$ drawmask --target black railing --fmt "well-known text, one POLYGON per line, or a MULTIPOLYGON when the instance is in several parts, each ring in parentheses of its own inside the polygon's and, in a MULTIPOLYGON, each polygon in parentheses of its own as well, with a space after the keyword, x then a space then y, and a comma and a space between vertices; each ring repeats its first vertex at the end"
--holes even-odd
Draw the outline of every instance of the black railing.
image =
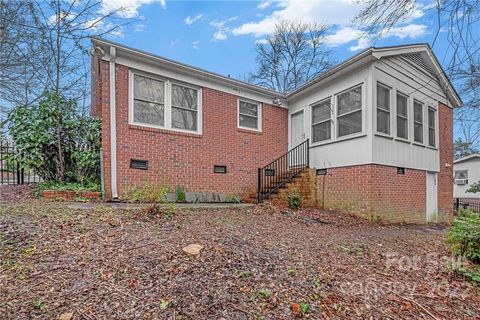
POLYGON ((309 141, 308 139, 303 142, 272 162, 262 168, 258 168, 258 181, 257 202, 260 203, 274 193, 280 188, 304 171, 309 165, 309 141))
POLYGON ((41 178, 32 170, 21 168, 18 162, 13 159, 13 155, 19 154, 18 150, 12 142, 0 140, 0 185, 22 184, 40 182, 41 178))
POLYGON ((454 200, 454 210, 457 211, 464 209, 465 210, 469 209, 475 212, 480 213, 480 199, 461 199, 457 198, 455 199, 454 200))

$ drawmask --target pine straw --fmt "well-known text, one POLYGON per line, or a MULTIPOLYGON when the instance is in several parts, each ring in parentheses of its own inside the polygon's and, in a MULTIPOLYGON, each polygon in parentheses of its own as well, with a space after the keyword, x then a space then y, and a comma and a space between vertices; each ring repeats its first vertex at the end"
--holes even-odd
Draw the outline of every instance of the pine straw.
POLYGON ((285 214, 267 206, 244 209, 181 211, 173 217, 99 208, 91 211, 76 211, 61 203, 37 203, 5 207, 0 214, 0 319, 55 319, 65 312, 74 312, 74 319, 288 319, 293 317, 291 305, 307 302, 310 310, 303 318, 360 319, 466 319, 480 318, 480 297, 478 291, 465 281, 454 276, 440 259, 448 253, 442 229, 417 226, 388 226, 373 224, 342 214, 312 210, 297 214, 285 214), (182 247, 192 243, 198 243, 206 247, 198 259, 191 259, 182 254, 182 247), (268 298, 259 292, 267 288, 271 294, 268 298))

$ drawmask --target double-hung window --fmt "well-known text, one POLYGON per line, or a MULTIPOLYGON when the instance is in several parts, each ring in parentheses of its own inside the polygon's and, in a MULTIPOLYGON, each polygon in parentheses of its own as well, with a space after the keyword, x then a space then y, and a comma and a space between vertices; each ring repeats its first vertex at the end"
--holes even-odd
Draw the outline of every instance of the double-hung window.
POLYGON ((251 130, 261 131, 261 111, 260 104, 254 102, 238 99, 238 127, 251 130))
POLYGON ((312 120, 312 141, 313 143, 331 139, 331 99, 329 98, 319 102, 311 106, 312 120))
POLYGON ((435 118, 436 111, 433 107, 429 107, 428 110, 428 145, 432 147, 436 147, 436 123, 435 118))
POLYGON ((418 143, 422 143, 423 145, 423 137, 424 133, 423 132, 423 105, 422 103, 415 100, 414 103, 414 141, 418 143))
POLYGON ((172 84, 172 88, 171 91, 172 95, 171 102, 172 100, 171 107, 172 112, 171 114, 172 128, 194 131, 197 131, 198 113, 198 92, 196 89, 177 84, 172 84))
POLYGON ((337 95, 336 97, 337 101, 337 114, 338 132, 337 136, 340 137, 360 132, 362 131, 362 84, 337 95))
POLYGON ((165 83, 166 82, 134 74, 133 107, 133 120, 135 123, 151 125, 162 127, 165 127, 165 83))
POLYGON ((387 87, 377 82, 377 132, 386 134, 390 134, 390 88, 387 87))
POLYGON ((397 91, 396 97, 397 129, 396 127, 397 133, 397 137, 400 138, 404 139, 408 139, 408 97, 398 92, 397 91))
POLYGON ((190 86, 181 84, 165 79, 159 79, 141 75, 142 74, 131 73, 133 77, 133 107, 131 121, 135 124, 157 127, 174 130, 197 132, 201 131, 200 116, 201 107, 200 102, 200 90, 190 86))

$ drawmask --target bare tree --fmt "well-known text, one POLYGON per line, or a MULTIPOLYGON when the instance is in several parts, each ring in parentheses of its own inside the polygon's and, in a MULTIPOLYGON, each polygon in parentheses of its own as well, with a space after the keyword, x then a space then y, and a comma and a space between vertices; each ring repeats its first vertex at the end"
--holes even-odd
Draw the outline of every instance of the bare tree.
POLYGON ((358 0, 358 2, 367 4, 355 19, 355 23, 367 33, 369 37, 376 39, 387 33, 393 28, 400 25, 410 19, 414 12, 420 8, 427 15, 434 18, 435 26, 433 30, 434 36, 430 44, 434 48, 441 38, 448 45, 441 57, 445 70, 456 86, 462 96, 464 107, 455 111, 456 136, 461 137, 462 142, 477 148, 480 143, 480 20, 480 0, 436 0, 433 4, 426 6, 419 0, 358 0))
POLYGON ((274 33, 266 39, 258 42, 256 48, 257 55, 256 60, 259 69, 254 73, 250 74, 250 82, 255 83, 264 87, 281 92, 288 92, 294 90, 326 70, 331 67, 329 52, 324 46, 327 27, 324 25, 299 21, 281 21, 276 24, 274 33))

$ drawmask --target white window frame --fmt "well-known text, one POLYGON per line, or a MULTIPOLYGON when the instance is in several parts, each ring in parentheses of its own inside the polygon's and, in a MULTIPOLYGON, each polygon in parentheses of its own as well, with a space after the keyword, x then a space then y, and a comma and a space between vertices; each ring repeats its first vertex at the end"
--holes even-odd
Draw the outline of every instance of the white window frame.
POLYGON ((129 103, 128 110, 129 108, 128 123, 132 125, 153 128, 171 131, 200 135, 202 134, 202 122, 203 124, 202 115, 202 88, 197 86, 157 75, 153 75, 139 71, 129 70, 129 103), (165 112, 164 119, 164 126, 143 123, 134 121, 134 76, 137 75, 154 80, 164 82, 164 108, 165 112), (175 128, 172 127, 172 105, 171 94, 172 84, 181 86, 197 90, 197 131, 175 128))
POLYGON ((375 131, 377 134, 386 136, 391 137, 392 135, 392 128, 393 130, 392 121, 392 90, 393 92, 392 87, 385 84, 379 81, 377 81, 375 87, 375 97, 374 95, 376 109, 375 107, 375 131), (387 110, 378 106, 378 86, 380 86, 386 89, 388 89, 388 92, 389 110, 387 110), (382 112, 387 113, 388 111, 388 133, 382 132, 378 130, 378 114, 379 110, 382 112))
POLYGON ((412 132, 412 140, 414 144, 425 146, 425 104, 419 100, 414 98, 413 100, 412 107, 413 108, 412 119, 413 126, 412 127, 413 131, 412 132), (421 104, 422 108, 422 113, 421 111, 422 119, 422 123, 421 121, 422 127, 422 141, 420 142, 415 139, 415 124, 420 122, 415 120, 415 103, 421 104))
POLYGON ((438 125, 437 122, 437 110, 434 106, 430 105, 428 105, 426 109, 427 109, 427 146, 431 148, 437 148, 438 143, 437 132, 438 125), (434 127, 433 126, 434 134, 434 145, 430 145, 430 129, 431 129, 430 125, 429 116, 429 112, 431 109, 434 113, 433 123, 434 127))
POLYGON ((410 97, 406 94, 401 91, 397 90, 395 92, 395 138, 401 140, 406 141, 410 141, 411 136, 410 131, 410 125, 409 121, 410 115, 410 97), (406 116, 400 115, 399 116, 398 110, 397 97, 398 95, 402 96, 407 99, 406 100, 407 104, 406 105, 406 116), (399 117, 405 120, 407 125, 406 131, 407 137, 400 137, 398 134, 398 124, 397 120, 399 117))
POLYGON ((334 125, 333 124, 333 114, 334 106, 332 102, 332 100, 333 96, 329 96, 329 97, 319 100, 311 104, 310 105, 310 140, 312 145, 314 145, 326 143, 333 140, 334 135, 333 130, 334 125), (313 123, 313 108, 318 105, 323 103, 327 101, 329 101, 330 109, 330 116, 328 119, 315 123, 313 123), (315 142, 313 140, 313 126, 316 125, 329 121, 327 122, 330 122, 330 138, 315 142))
MULTIPOLYGON (((237 126, 239 129, 252 131, 257 132, 262 132, 262 103, 248 99, 240 97, 238 97, 237 100, 237 126), (246 127, 240 125, 240 101, 245 102, 251 104, 255 104, 257 107, 257 128, 246 127)), ((255 116, 249 115, 246 116, 253 117, 255 116)))
POLYGON ((365 113, 364 115, 365 109, 365 82, 360 83, 356 84, 334 94, 335 114, 334 113, 335 123, 335 141, 339 141, 352 138, 359 136, 364 135, 365 125, 365 113), (339 116, 338 113, 338 96, 348 91, 355 89, 355 88, 360 87, 361 91, 361 108, 357 110, 352 111, 343 114, 339 116), (354 113, 355 112, 361 112, 361 131, 357 132, 351 134, 339 136, 339 123, 338 118, 354 113))

